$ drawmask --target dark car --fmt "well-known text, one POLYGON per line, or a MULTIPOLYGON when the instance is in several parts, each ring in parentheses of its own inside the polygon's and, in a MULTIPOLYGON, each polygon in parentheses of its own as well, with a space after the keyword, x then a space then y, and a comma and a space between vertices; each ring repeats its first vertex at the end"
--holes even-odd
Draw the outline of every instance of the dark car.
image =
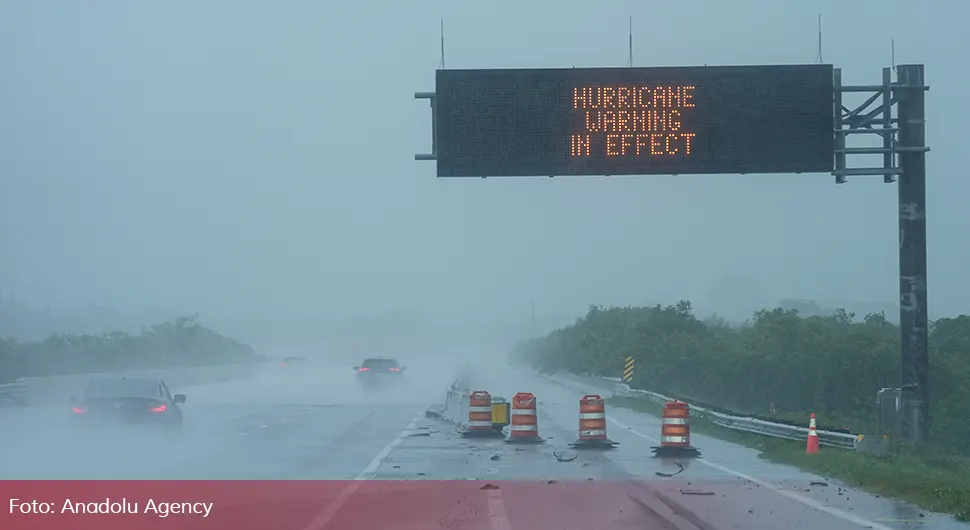
POLYGON ((183 414, 179 406, 187 400, 184 394, 171 394, 166 384, 161 379, 135 378, 120 378, 90 381, 81 397, 72 397, 72 416, 79 425, 102 425, 107 424, 136 425, 154 425, 176 429, 181 429, 183 414))
POLYGON ((357 377, 363 381, 386 381, 396 379, 400 377, 406 368, 398 363, 395 359, 379 358, 368 358, 363 361, 361 365, 353 367, 357 372, 357 377))

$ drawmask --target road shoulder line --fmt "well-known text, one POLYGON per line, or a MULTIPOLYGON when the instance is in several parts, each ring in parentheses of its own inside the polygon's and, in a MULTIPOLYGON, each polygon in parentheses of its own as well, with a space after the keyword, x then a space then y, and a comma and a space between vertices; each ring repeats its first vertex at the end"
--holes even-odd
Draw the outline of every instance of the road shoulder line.
MULTIPOLYGON (((827 506, 813 499, 790 490, 786 490, 773 483, 740 472, 703 458, 699 458, 694 461, 735 477, 752 482, 772 491, 806 506, 833 516, 848 522, 875 530, 894 530, 889 527, 852 514, 838 508, 827 506)), ((658 445, 661 444, 659 440, 642 433, 607 415, 607 420, 624 430, 658 445)))
POLYGON ((370 479, 395 447, 412 432, 423 415, 423 411, 418 413, 396 437, 376 455, 360 473, 344 487, 334 499, 303 528, 303 530, 323 530, 331 521, 354 493, 359 489, 361 482, 370 479))
POLYGON ((491 530, 513 530, 511 522, 507 513, 501 491, 496 489, 487 491, 487 500, 489 512, 489 523, 491 530))

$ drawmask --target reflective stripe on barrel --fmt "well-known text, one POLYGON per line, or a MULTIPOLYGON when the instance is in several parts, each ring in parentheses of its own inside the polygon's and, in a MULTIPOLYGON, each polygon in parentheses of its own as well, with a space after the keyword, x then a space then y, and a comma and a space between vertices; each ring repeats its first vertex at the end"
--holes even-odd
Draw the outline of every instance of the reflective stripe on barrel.
POLYGON ((492 428, 491 395, 486 391, 473 391, 469 397, 469 404, 468 419, 466 427, 467 430, 487 430, 492 428))
POLYGON ((591 441, 606 440, 606 426, 605 403, 602 397, 598 395, 585 395, 580 401, 579 438, 582 441, 591 441))
POLYGON ((673 401, 664 404, 662 423, 661 446, 681 446, 685 447, 690 445, 689 405, 685 402, 673 401))
POLYGON ((538 437, 536 399, 534 395, 530 393, 518 393, 512 398, 511 409, 511 419, 510 432, 509 436, 512 438, 533 438, 538 437))

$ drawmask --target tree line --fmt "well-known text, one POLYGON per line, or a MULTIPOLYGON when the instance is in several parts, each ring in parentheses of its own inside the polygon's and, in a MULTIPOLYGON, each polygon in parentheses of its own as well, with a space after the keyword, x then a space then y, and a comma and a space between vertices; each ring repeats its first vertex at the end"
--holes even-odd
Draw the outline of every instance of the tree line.
MULTIPOLYGON (((579 374, 615 377, 621 375, 625 357, 632 356, 637 362, 631 386, 747 414, 806 422, 810 412, 818 414, 820 424, 846 428, 854 432, 877 432, 879 412, 875 394, 882 388, 900 386, 900 330, 881 313, 869 314, 861 319, 842 309, 830 315, 802 316, 797 310, 779 308, 758 310, 744 325, 733 325, 715 316, 701 321, 694 314, 689 300, 670 306, 592 308, 573 324, 541 337, 520 342, 512 351, 512 359, 548 373, 563 371, 579 374)), ((930 327, 930 383, 933 443, 947 450, 970 454, 970 315, 937 319, 930 327)))
POLYGON ((186 317, 144 328, 137 334, 118 332, 90 335, 53 334, 44 340, 23 342, 13 339, 0 339, 0 384, 24 377, 104 372, 113 370, 162 368, 172 366, 198 366, 236 363, 259 360, 259 356, 248 346, 199 324, 193 316, 186 317))
POLYGON ((115 331, 136 332, 142 328, 145 323, 172 320, 179 316, 178 312, 156 310, 137 313, 124 312, 103 306, 90 305, 82 308, 67 308, 53 309, 28 303, 29 301, 0 286, 0 338, 14 337, 20 340, 42 340, 54 333, 89 334, 98 334, 115 331))

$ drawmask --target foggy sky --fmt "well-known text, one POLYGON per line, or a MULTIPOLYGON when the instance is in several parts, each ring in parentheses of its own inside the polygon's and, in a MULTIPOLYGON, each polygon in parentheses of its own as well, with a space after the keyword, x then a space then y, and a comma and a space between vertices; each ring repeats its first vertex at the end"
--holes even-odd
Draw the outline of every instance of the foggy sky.
POLYGON ((102 304, 128 312, 157 307, 200 312, 213 318, 315 315, 329 317, 408 306, 435 318, 491 318, 529 310, 530 299, 544 312, 580 312, 590 304, 626 304, 685 297, 702 302, 725 276, 754 278, 740 295, 765 304, 786 297, 896 302, 897 281, 896 187, 871 176, 837 186, 829 175, 708 176, 528 179, 435 179, 434 163, 413 161, 413 154, 430 151, 430 110, 412 92, 433 90, 439 55, 439 18, 444 18, 448 68, 625 66, 627 58, 627 17, 633 15, 636 66, 815 63, 817 54, 816 15, 823 13, 823 61, 842 68, 844 83, 877 84, 890 60, 890 38, 896 38, 896 64, 924 62, 931 90, 927 95, 929 294, 933 313, 970 312, 970 229, 964 199, 970 193, 959 121, 967 115, 965 53, 970 47, 963 20, 948 9, 920 9, 901 1, 815 2, 731 1, 589 3, 569 0, 473 4, 460 2, 174 1, 170 2, 11 0, 0 5, 0 289, 44 307, 102 304))

